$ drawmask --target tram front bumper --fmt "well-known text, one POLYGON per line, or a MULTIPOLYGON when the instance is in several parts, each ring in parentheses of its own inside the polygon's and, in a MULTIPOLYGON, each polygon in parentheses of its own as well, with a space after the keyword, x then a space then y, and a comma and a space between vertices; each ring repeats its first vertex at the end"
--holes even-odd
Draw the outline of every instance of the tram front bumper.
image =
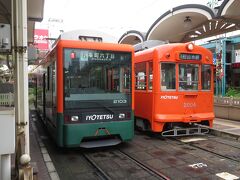
POLYGON ((129 120, 131 121, 111 122, 104 123, 78 124, 70 124, 64 125, 63 130, 63 138, 64 146, 69 147, 79 147, 83 139, 89 138, 93 138, 102 137, 103 139, 108 136, 112 136, 119 137, 121 141, 128 141, 132 139, 134 134, 134 125, 133 120, 129 120))
POLYGON ((170 122, 181 122, 185 123, 196 122, 200 122, 204 120, 207 120, 212 121, 214 118, 214 113, 196 113, 192 114, 156 114, 154 118, 154 121, 157 122, 165 123, 170 122))

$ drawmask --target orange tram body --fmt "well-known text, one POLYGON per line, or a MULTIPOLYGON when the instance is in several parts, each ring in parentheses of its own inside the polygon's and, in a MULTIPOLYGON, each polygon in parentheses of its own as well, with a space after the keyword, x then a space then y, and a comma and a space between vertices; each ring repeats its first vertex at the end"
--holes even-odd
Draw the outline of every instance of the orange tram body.
POLYGON ((212 53, 205 48, 195 45, 192 43, 175 43, 173 44, 164 44, 151 48, 136 52, 134 64, 135 68, 135 125, 142 130, 149 130, 155 132, 161 132, 163 136, 178 136, 198 134, 203 134, 208 132, 208 128, 199 125, 199 124, 212 127, 214 118, 213 103, 213 60, 212 53))

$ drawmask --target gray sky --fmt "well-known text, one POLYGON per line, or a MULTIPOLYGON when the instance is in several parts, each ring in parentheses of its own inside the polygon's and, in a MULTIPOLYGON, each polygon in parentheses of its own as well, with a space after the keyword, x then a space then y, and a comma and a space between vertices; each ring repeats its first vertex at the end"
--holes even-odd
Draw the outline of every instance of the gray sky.
POLYGON ((137 30, 141 31, 146 32, 156 19, 160 16, 165 12, 174 7, 185 4, 202 4, 206 5, 209 0, 117 0, 51 0, 45 0, 44 16, 44 20, 41 25, 37 24, 35 28, 47 28, 46 24, 49 18, 55 18, 62 19, 64 23, 52 25, 56 28, 60 28, 66 31, 74 30, 79 29, 91 29, 103 31, 109 33, 118 38, 125 32, 129 30, 137 30))

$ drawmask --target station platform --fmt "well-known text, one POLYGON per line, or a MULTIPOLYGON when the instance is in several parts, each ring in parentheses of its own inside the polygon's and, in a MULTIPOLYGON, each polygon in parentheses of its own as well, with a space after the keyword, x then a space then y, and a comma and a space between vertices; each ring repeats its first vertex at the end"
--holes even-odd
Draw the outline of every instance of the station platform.
POLYGON ((218 118, 216 118, 214 119, 213 128, 211 129, 211 133, 212 133, 219 136, 225 136, 233 138, 239 141, 240 141, 240 118, 239 121, 234 120, 230 120, 218 118))
MULTIPOLYGON (((42 146, 41 141, 38 141, 42 138, 40 134, 39 136, 38 129, 36 129, 34 121, 32 117, 32 113, 30 113, 30 152, 31 160, 35 165, 36 163, 37 171, 37 178, 40 180, 58 180, 60 179, 55 169, 50 165, 49 158, 46 158, 46 153, 43 147, 42 146)), ((216 118, 215 118, 214 122, 213 127, 210 132, 217 135, 222 136, 226 136, 234 138, 240 141, 240 121, 233 121, 224 119, 216 118)))

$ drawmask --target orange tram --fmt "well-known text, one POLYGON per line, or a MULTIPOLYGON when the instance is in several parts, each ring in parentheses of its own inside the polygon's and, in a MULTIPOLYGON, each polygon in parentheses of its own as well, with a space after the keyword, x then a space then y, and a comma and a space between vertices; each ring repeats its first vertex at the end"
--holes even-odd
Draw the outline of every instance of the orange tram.
POLYGON ((134 63, 135 69, 135 124, 138 129, 156 132, 161 132, 163 136, 179 136, 201 134, 208 133, 208 128, 206 126, 212 127, 214 118, 213 103, 213 60, 212 53, 204 47, 198 46, 191 43, 175 43, 171 44, 163 44, 151 48, 147 48, 142 44, 139 50, 140 45, 135 46, 135 59, 134 63), (200 124, 205 126, 199 126, 200 124))

